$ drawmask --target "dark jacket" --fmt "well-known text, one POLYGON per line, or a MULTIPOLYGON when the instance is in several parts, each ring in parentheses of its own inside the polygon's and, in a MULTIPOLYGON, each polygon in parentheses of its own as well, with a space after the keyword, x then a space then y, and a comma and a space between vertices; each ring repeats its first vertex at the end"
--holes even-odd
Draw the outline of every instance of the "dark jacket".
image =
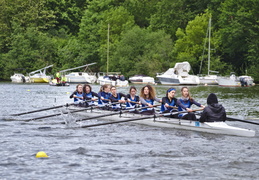
POLYGON ((225 108, 220 104, 218 104, 218 100, 215 94, 211 93, 208 97, 207 102, 208 106, 206 107, 205 108, 200 118, 200 122, 210 122, 221 121, 225 121, 226 119, 226 115, 225 108))

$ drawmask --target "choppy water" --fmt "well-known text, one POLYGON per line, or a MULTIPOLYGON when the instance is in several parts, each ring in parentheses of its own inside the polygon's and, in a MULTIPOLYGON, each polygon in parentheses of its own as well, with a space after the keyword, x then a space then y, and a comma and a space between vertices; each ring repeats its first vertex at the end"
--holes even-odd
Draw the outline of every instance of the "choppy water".
MULTIPOLYGON (((228 122, 232 125, 256 130, 256 137, 251 138, 220 135, 151 127, 131 123, 110 125, 84 129, 67 127, 63 124, 57 124, 72 116, 60 116, 34 121, 25 122, 21 120, 60 112, 56 110, 52 110, 25 115, 11 119, 10 114, 70 103, 69 95, 75 88, 75 84, 68 87, 53 87, 46 84, 22 84, 0 83, 0 95, 1 99, 0 110, 0 130, 1 134, 0 143, 0 179, 24 180, 45 179, 51 180, 63 179, 171 179, 259 179, 259 126, 238 122, 228 122), (35 158, 35 154, 39 151, 45 151, 50 157, 45 159, 35 158)), ((258 122, 259 87, 243 88, 226 88, 214 86, 207 87, 199 86, 190 88, 192 95, 199 102, 205 105, 207 95, 212 92, 217 93, 219 100, 226 108, 229 115, 239 118, 244 118, 258 122)), ((169 86, 156 86, 158 96, 162 97, 169 86)), ((129 88, 121 88, 117 90, 126 94, 129 88)), ((98 92, 99 86, 93 84, 93 90, 98 92)), ((92 123, 98 121, 93 119, 92 123)), ((179 97, 179 87, 177 87, 179 97)))

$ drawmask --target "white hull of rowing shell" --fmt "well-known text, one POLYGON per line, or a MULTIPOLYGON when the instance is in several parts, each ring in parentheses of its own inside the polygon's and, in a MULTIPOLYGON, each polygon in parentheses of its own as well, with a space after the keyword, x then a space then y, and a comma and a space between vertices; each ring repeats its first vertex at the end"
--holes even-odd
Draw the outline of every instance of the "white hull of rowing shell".
MULTIPOLYGON (((177 129, 191 130, 196 131, 209 133, 220 134, 239 136, 251 137, 255 136, 255 131, 248 129, 246 129, 230 126, 224 122, 211 122, 201 123, 197 121, 181 120, 175 118, 157 117, 158 118, 153 118, 142 120, 134 121, 134 123, 142 124, 150 126, 170 128, 177 129)), ((136 114, 130 113, 123 113, 121 117, 119 116, 121 115, 115 115, 98 118, 98 119, 107 120, 118 121, 128 119, 143 117, 145 117, 145 115, 136 114)), ((102 114, 109 114, 114 112, 112 111, 108 111, 93 109, 95 110, 87 110, 82 112, 78 112, 76 113, 85 117, 83 118, 98 116, 102 114)))

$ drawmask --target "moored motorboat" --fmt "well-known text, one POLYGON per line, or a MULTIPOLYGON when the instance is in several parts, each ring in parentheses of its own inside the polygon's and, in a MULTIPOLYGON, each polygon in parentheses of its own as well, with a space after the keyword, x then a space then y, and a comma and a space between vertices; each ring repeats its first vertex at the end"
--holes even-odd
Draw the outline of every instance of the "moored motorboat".
POLYGON ((12 82, 17 83, 27 83, 31 82, 29 77, 27 76, 22 75, 24 74, 18 73, 13 73, 15 74, 10 77, 10 78, 12 82))
POLYGON ((155 82, 154 78, 149 76, 143 75, 134 75, 136 76, 129 77, 129 81, 134 84, 155 84, 155 82))
POLYGON ((253 80, 254 79, 250 76, 241 76, 237 77, 234 73, 231 73, 231 75, 227 77, 223 76, 218 77, 217 82, 218 80, 218 84, 219 86, 232 87, 249 87, 254 85, 253 80))
POLYGON ((175 68, 169 68, 166 72, 162 73, 157 73, 157 77, 162 85, 196 85, 200 84, 200 81, 198 76, 193 75, 189 75, 189 72, 191 68, 190 64, 187 62, 183 62, 179 63, 176 63, 174 67, 175 68))
POLYGON ((101 85, 107 84, 118 87, 128 87, 129 85, 128 79, 127 81, 123 75, 120 75, 120 72, 111 72, 107 73, 103 72, 99 72, 97 76, 98 76, 97 83, 99 83, 101 85))
MULTIPOLYGON (((135 123, 158 127, 189 130, 216 134, 221 134, 239 136, 251 137, 255 136, 255 131, 248 129, 247 129, 231 126, 224 122, 208 122, 202 123, 198 121, 194 121, 186 120, 175 118, 169 118, 159 114, 155 116, 150 116, 125 112, 115 114, 111 115, 113 116, 108 115, 114 113, 114 111, 101 110, 101 109, 94 108, 88 110, 77 112, 77 114, 79 114, 83 116, 85 120, 98 116, 99 117, 95 119, 107 120, 112 121, 121 121, 125 120, 136 119, 136 121, 132 121, 135 123), (146 119, 142 119, 140 118, 147 117, 146 119), (104 115, 101 118, 100 115, 104 115), (141 120, 138 120, 139 117, 141 120)), ((70 107, 70 110, 74 110, 79 108, 78 107, 70 107)))

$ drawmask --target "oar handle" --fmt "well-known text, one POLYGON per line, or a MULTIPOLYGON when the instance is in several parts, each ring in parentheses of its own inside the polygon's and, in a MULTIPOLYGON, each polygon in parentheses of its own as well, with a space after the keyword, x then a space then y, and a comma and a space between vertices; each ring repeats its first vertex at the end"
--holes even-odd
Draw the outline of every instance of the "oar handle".
POLYGON ((132 101, 126 101, 130 103, 141 104, 140 102, 132 101))
MULTIPOLYGON (((173 112, 161 114, 164 116, 173 115, 175 115, 183 113, 188 113, 188 111, 179 111, 177 112, 173 112)), ((202 108, 198 109, 194 109, 193 111, 195 112, 196 111, 201 111, 204 109, 202 108)))
POLYGON ((178 109, 178 107, 174 106, 169 106, 169 108, 178 109))

